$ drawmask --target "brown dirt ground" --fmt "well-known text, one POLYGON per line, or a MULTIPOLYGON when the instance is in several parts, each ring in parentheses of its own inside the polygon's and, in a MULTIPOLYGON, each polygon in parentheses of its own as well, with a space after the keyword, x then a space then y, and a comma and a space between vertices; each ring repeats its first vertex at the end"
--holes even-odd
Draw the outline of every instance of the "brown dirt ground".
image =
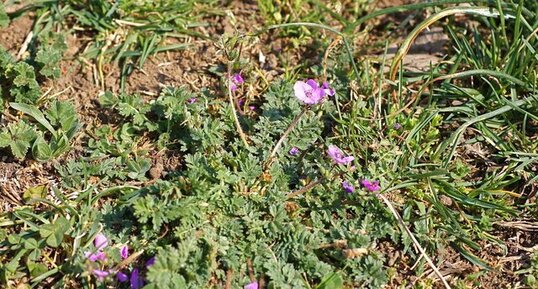
MULTIPOLYGON (((143 67, 135 70, 126 83, 126 92, 143 94, 147 100, 155 98, 163 87, 186 85, 195 92, 205 87, 215 94, 220 94, 220 77, 208 72, 208 68, 225 65, 225 61, 211 40, 201 40, 192 38, 185 41, 193 45, 187 50, 163 53, 149 58, 143 67)), ((104 65, 103 70, 105 76, 104 87, 99 83, 95 66, 89 61, 81 58, 81 54, 88 43, 83 36, 72 35, 67 39, 69 49, 61 63, 62 75, 58 80, 44 82, 43 91, 74 103, 80 115, 85 130, 115 121, 109 112, 99 106, 97 98, 105 90, 119 92, 119 68, 111 64, 104 65)), ((515 272, 527 266, 530 248, 538 243, 535 232, 504 226, 491 233, 505 242, 508 250, 504 251, 483 241, 484 249, 477 254, 491 265, 495 270, 481 275, 474 281, 461 281, 469 288, 514 288, 522 279, 515 272)), ((12 207, 22 203, 21 194, 29 188, 39 185, 52 186, 59 182, 58 177, 54 175, 53 163, 39 163, 31 161, 18 162, 5 156, 0 156, 0 211, 9 211, 12 207)), ((289 61, 299 61, 305 52, 305 48, 285 50, 289 43, 271 33, 261 35, 257 42, 245 48, 244 54, 253 63, 260 66, 263 77, 256 79, 260 83, 264 77, 268 83, 284 71, 278 64, 280 60, 276 55, 281 54, 289 61), (260 55, 266 56, 265 62, 260 64, 260 55)), ((231 33, 236 28, 240 31, 252 31, 262 23, 256 5, 234 0, 231 8, 238 22, 234 29, 228 17, 215 16, 206 20, 214 24, 199 31, 207 35, 220 35, 224 32, 231 33)), ((414 261, 401 253, 401 248, 394 248, 391 242, 380 244, 378 249, 387 255, 387 265, 398 270, 386 288, 400 288, 405 284, 418 284, 427 279, 435 280, 436 277, 425 263, 425 273, 417 277, 413 268, 414 261)), ((450 247, 432 258, 440 261, 439 269, 452 284, 457 280, 464 280, 466 276, 478 272, 479 268, 469 263, 450 247)), ((0 29, 0 44, 16 55, 33 25, 32 13, 14 20, 7 29, 0 29)), ((180 165, 180 156, 178 152, 152 152, 154 163, 149 175, 153 179, 159 178, 166 172, 176 170, 180 165)), ((79 157, 82 152, 83 138, 78 138, 73 150, 59 160, 60 162, 79 157)), ((247 93, 254 99, 260 95, 265 86, 261 84, 250 88, 247 93)), ((412 2, 401 0, 385 0, 380 2, 380 7, 384 7, 412 2)), ((399 20, 394 18, 379 19, 378 25, 382 25, 388 21, 399 20)), ((434 288, 440 287, 440 282, 434 282, 434 288)))

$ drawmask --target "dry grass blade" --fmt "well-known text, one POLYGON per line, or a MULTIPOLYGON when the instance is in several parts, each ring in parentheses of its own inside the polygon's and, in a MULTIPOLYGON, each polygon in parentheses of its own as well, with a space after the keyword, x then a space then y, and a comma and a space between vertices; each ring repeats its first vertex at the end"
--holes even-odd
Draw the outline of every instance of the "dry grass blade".
POLYGON ((443 10, 438 13, 433 15, 418 25, 408 36, 404 41, 399 49, 393 58, 390 70, 390 79, 395 80, 398 69, 402 60, 406 55, 411 47, 412 44, 421 32, 434 23, 439 20, 445 17, 452 15, 460 14, 477 15, 489 17, 497 17, 501 14, 491 8, 481 7, 457 7, 455 8, 450 8, 443 10))

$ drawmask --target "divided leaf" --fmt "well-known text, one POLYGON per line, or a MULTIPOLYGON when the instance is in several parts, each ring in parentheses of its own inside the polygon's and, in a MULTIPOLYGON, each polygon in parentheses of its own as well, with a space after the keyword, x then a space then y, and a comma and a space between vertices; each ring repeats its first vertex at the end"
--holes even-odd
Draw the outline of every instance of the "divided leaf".
POLYGON ((63 240, 64 235, 66 234, 69 229, 69 222, 66 218, 62 216, 57 219, 53 224, 46 224, 41 226, 39 232, 41 237, 46 239, 46 244, 51 247, 59 247, 63 240))

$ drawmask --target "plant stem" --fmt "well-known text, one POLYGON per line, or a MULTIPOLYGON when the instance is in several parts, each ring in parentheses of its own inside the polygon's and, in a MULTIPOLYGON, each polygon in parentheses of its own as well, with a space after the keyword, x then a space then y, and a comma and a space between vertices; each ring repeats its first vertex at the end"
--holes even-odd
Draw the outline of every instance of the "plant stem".
POLYGON ((270 155, 267 163, 268 163, 273 159, 280 148, 284 141, 294 128, 295 128, 299 121, 301 117, 305 114, 308 109, 308 107, 304 107, 302 111, 296 116, 290 124, 289 126, 278 141, 272 151, 270 155))
MULTIPOLYGON (((227 81, 228 93, 229 100, 231 107, 232 113, 234 120, 236 128, 240 137, 244 144, 247 149, 249 146, 246 137, 245 133, 243 131, 238 118, 232 91, 230 83, 231 80, 229 79, 231 75, 230 73, 229 73, 227 81)), ((231 69, 228 70, 231 72, 231 69)))

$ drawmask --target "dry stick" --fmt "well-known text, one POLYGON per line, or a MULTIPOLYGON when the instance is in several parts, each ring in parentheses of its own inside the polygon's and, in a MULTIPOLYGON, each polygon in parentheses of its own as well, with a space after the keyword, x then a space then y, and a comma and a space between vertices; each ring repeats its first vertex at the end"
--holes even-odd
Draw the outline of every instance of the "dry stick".
POLYGON ((300 189, 288 194, 286 199, 290 199, 294 197, 305 193, 312 189, 315 186, 322 182, 322 181, 326 178, 322 177, 320 179, 312 181, 305 186, 300 189))
POLYGON ((298 123, 300 119, 305 113, 307 111, 307 107, 305 107, 293 120, 288 127, 276 144, 271 153, 266 163, 270 163, 270 162, 275 156, 284 141, 298 123))
POLYGON ((21 47, 16 56, 16 60, 20 60, 24 54, 27 50, 30 43, 33 38, 33 31, 30 31, 26 38, 21 46, 21 47))
POLYGON ((420 244, 416 239, 413 234, 410 230, 405 224, 403 220, 399 214, 395 209, 390 202, 385 196, 381 194, 376 195, 381 198, 387 206, 391 212, 409 236, 420 252, 424 257, 432 269, 442 282, 446 289, 451 289, 450 285, 447 282, 437 267, 420 244))
POLYGON ((324 54, 323 61, 323 81, 327 81, 327 77, 326 73, 327 67, 327 63, 329 54, 334 47, 339 44, 343 37, 339 36, 331 42, 324 54))

